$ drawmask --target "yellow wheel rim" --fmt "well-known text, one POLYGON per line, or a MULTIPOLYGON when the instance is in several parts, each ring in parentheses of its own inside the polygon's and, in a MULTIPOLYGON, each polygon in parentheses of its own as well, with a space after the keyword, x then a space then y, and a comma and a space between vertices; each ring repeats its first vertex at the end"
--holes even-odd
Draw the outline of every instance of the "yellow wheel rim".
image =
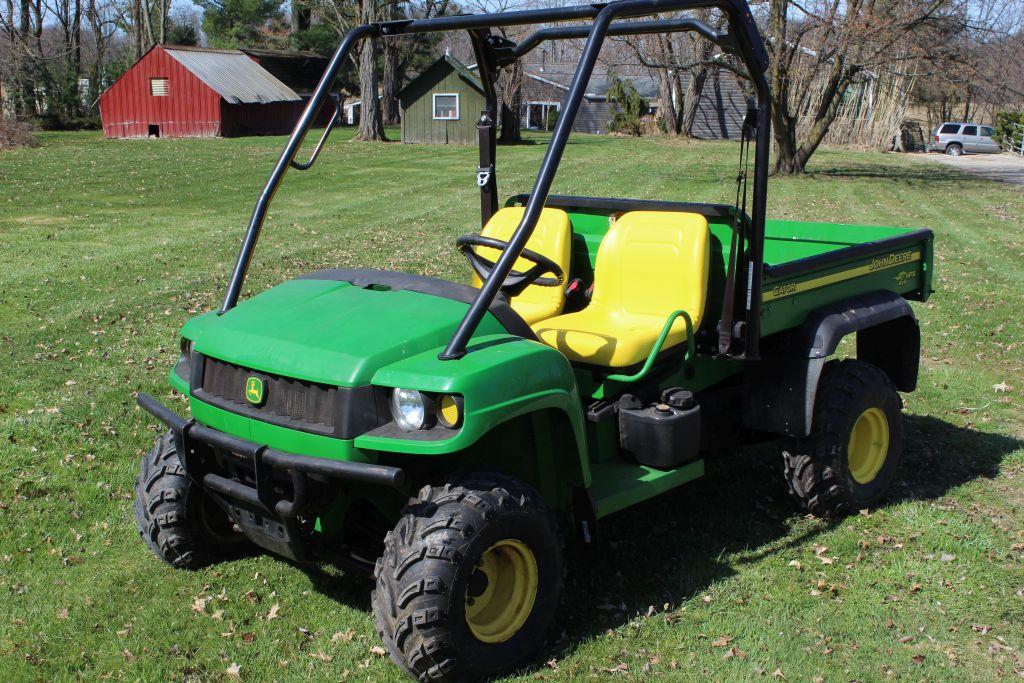
POLYGON ((854 480, 861 484, 871 483, 884 464, 889 448, 890 431, 886 415, 880 408, 872 407, 864 411, 855 422, 851 432, 847 450, 849 469, 854 480))
POLYGON ((466 595, 466 621, 473 635, 483 643, 501 643, 511 638, 523 626, 530 614, 536 599, 538 587, 538 574, 537 563, 533 553, 523 542, 507 539, 496 543, 483 553, 469 582, 466 595))

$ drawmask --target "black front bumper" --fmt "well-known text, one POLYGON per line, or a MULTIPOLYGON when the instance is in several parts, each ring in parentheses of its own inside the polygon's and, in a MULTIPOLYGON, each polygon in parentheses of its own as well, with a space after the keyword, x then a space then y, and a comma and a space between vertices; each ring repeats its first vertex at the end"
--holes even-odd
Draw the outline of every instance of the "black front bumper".
POLYGON ((401 468, 367 463, 333 460, 278 451, 261 444, 235 437, 182 417, 149 395, 138 393, 137 404, 169 427, 174 436, 177 453, 187 475, 234 507, 244 508, 249 514, 244 517, 233 513, 243 530, 257 543, 271 550, 300 561, 309 559, 302 543, 298 518, 308 506, 309 475, 322 479, 371 484, 402 490, 405 484, 405 473, 401 468), (242 460, 254 473, 255 487, 200 468, 198 448, 204 446, 220 450, 242 460), (291 498, 283 498, 274 482, 283 472, 291 481, 291 498), (279 524, 279 532, 268 533, 263 517, 279 524))

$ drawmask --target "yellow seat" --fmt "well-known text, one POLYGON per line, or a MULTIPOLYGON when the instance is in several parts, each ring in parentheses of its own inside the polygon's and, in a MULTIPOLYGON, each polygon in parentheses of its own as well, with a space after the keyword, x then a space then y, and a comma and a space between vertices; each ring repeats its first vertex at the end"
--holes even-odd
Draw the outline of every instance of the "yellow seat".
MULTIPOLYGON (((571 254, 571 224, 567 213, 561 209, 543 208, 536 227, 525 247, 544 255, 560 266, 567 278, 570 272, 571 254)), ((534 284, 529 286, 519 295, 508 300, 511 306, 528 324, 533 324, 561 313, 565 300, 564 286, 547 287, 534 284)), ((482 236, 508 241, 518 226, 525 211, 524 207, 505 207, 495 213, 481 232, 482 236)), ((493 262, 501 255, 499 250, 476 246, 477 253, 493 262)), ((513 266, 514 271, 524 272, 536 264, 520 257, 513 266)), ((482 282, 474 272, 472 282, 473 287, 479 288, 482 282)), ((555 277, 549 273, 541 277, 555 277)))
MULTIPOLYGON (((710 260, 710 235, 707 220, 699 214, 675 212, 636 211, 624 214, 614 223, 600 244, 594 271, 595 280, 592 301, 583 311, 554 317, 532 326, 539 339, 562 352, 570 361, 616 368, 631 366, 646 359, 669 316, 674 310, 683 309, 691 316, 694 329, 698 328, 704 312, 710 260)), ((686 340, 686 330, 683 318, 677 318, 663 346, 668 349, 686 340)))

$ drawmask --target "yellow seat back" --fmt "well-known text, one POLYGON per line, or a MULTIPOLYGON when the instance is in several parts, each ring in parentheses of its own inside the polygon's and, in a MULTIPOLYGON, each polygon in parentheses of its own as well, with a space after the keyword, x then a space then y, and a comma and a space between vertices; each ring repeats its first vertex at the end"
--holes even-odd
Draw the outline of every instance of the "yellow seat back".
MULTIPOLYGON (((571 361, 608 367, 626 367, 644 361, 650 353, 657 337, 672 312, 681 308, 690 315, 695 329, 699 327, 704 313, 710 263, 710 234, 706 218, 698 214, 674 212, 637 211, 624 214, 612 225, 599 246, 594 273, 595 282, 593 296, 589 306, 581 311, 552 318, 532 326, 539 339, 560 351, 571 361)), ((687 340, 684 320, 676 319, 662 348, 670 348, 687 340)))
MULTIPOLYGON (((543 208, 534 231, 526 245, 527 249, 540 253, 558 264, 568 279, 571 262, 571 224, 567 213, 559 208, 543 208)), ((520 294, 510 300, 510 305, 529 325, 561 313, 565 300, 564 286, 545 287, 532 284, 520 294)), ((505 207, 495 213, 481 232, 482 236, 508 241, 518 226, 525 211, 525 207, 505 207)), ((500 257, 500 250, 482 247, 474 247, 483 258, 495 261, 500 257)), ((520 258, 514 263, 513 270, 524 272, 535 265, 530 261, 520 258)), ((471 285, 478 288, 483 284, 474 271, 471 285)), ((548 273, 541 277, 554 277, 548 273)))
POLYGON ((633 316, 656 316, 664 322, 670 312, 682 308, 691 316, 695 330, 699 325, 704 311, 710 263, 710 234, 706 217, 693 213, 646 211, 624 213, 612 226, 600 244, 594 272, 595 283, 591 305, 633 316))

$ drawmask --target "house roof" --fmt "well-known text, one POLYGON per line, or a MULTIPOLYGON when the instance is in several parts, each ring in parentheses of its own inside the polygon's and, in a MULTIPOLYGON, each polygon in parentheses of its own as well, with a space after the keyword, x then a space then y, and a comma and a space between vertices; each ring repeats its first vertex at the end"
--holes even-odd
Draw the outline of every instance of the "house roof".
POLYGON ((165 51, 229 103, 238 104, 266 103, 301 100, 297 94, 246 54, 238 50, 221 50, 181 46, 165 46, 165 51))
MULTIPOLYGON (((575 73, 575 65, 554 63, 549 62, 544 64, 536 63, 530 63, 524 64, 524 74, 533 79, 567 91, 575 73)), ((592 74, 588 84, 587 97, 591 99, 600 99, 604 98, 611 85, 615 74, 611 74, 599 65, 592 74)), ((621 75, 624 80, 630 81, 642 97, 649 99, 656 98, 659 92, 658 83, 647 75, 621 75)))
POLYGON ((451 56, 446 54, 408 83, 398 94, 399 99, 422 78, 440 64, 445 63, 449 66, 474 88, 483 94, 483 87, 478 77, 458 60, 451 56))
POLYGON ((291 51, 247 48, 239 48, 241 52, 257 59, 260 66, 295 92, 301 94, 307 94, 313 91, 324 73, 329 63, 328 58, 311 51, 291 51))

